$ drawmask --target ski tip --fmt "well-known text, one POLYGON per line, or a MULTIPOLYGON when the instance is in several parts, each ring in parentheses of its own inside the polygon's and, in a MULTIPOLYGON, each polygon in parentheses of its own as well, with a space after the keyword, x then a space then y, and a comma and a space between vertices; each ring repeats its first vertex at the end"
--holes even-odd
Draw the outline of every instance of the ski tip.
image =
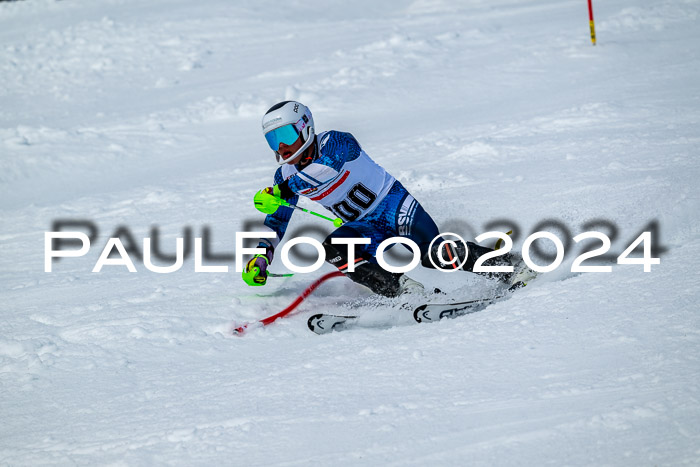
POLYGON ((325 329, 322 327, 323 313, 313 315, 308 319, 307 324, 308 328, 313 332, 317 333, 325 329))
POLYGON ((232 330, 232 335, 237 336, 241 336, 246 330, 248 326, 249 325, 245 324, 232 330))
POLYGON ((343 316, 326 314, 320 313, 322 314, 316 314, 310 317, 307 323, 309 329, 316 334, 325 334, 334 331, 340 331, 345 329, 351 321, 356 319, 356 316, 343 316))
POLYGON ((326 326, 326 317, 321 312, 310 317, 306 324, 309 328, 309 330, 318 334, 325 334, 333 330, 333 325, 326 326))
POLYGON ((421 312, 425 309, 426 309, 428 305, 424 304, 416 308, 415 309, 413 313, 414 320, 418 323, 419 323, 423 322, 423 318, 421 316, 421 312))

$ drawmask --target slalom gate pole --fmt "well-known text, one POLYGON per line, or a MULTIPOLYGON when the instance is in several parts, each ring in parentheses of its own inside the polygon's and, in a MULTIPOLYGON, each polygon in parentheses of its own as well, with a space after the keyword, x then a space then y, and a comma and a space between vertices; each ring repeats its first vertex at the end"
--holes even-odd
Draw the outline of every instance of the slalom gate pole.
POLYGON ((592 0, 588 0, 589 20, 590 30, 591 40, 593 45, 595 46, 596 44, 596 39, 594 23, 593 12, 592 4, 592 0))
POLYGON ((319 286, 324 282, 332 278, 343 276, 345 275, 339 271, 334 271, 319 278, 310 285, 287 307, 276 314, 252 323, 247 323, 232 330, 233 335, 242 335, 250 326, 257 325, 266 326, 272 323, 278 319, 287 316, 319 286))

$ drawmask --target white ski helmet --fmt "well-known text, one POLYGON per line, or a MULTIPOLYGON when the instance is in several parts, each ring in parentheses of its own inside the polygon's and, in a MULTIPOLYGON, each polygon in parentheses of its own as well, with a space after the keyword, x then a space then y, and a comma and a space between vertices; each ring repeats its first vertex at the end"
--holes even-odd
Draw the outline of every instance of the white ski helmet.
POLYGON ((294 101, 283 101, 271 107, 265 114, 262 120, 262 130, 270 147, 275 153, 278 164, 282 165, 294 159, 301 154, 313 143, 315 134, 313 117, 309 108, 298 102, 294 101), (289 157, 285 159, 278 153, 280 143, 290 145, 297 141, 300 134, 303 139, 304 143, 299 150, 289 157))

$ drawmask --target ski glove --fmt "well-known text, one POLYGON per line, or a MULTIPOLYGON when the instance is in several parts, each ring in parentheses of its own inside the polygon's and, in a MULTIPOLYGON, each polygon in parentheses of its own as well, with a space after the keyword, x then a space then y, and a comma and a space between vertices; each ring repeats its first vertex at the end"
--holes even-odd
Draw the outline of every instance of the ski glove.
POLYGON ((281 191, 278 184, 274 186, 265 188, 257 192, 254 197, 254 206, 260 211, 266 214, 272 214, 276 212, 280 205, 286 205, 285 201, 281 199, 281 191))
POLYGON ((273 249, 268 247, 264 255, 259 254, 254 256, 246 265, 243 271, 242 276, 243 280, 250 286, 262 286, 266 284, 267 276, 267 268, 273 257, 273 249))

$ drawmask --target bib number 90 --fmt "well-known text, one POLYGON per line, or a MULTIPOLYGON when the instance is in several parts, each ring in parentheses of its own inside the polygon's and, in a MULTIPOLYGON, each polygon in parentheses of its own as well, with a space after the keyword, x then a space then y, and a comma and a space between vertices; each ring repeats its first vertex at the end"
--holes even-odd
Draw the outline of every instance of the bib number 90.
POLYGON ((345 200, 331 206, 331 211, 337 216, 343 219, 344 222, 350 222, 356 220, 366 210, 373 204, 377 197, 377 195, 361 183, 356 183, 348 192, 345 200))

